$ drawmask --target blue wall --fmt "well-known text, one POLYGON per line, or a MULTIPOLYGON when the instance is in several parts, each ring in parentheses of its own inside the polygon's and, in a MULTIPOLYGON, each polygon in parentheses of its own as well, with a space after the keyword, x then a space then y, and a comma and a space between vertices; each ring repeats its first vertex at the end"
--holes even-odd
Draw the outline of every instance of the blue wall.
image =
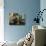
POLYGON ((36 14, 37 10, 38 12, 40 8, 40 0, 4 0, 4 32, 5 38, 4 36, 5 40, 10 41, 17 41, 21 38, 25 36, 30 30, 31 32, 32 24, 33 26, 33 21, 34 17, 38 16, 36 14), (13 26, 10 26, 8 22, 9 20, 9 12, 12 11, 17 12, 15 11, 21 12, 26 14, 26 24, 22 26, 17 25, 13 26), (19 9, 20 9, 20 10, 19 11, 19 9))

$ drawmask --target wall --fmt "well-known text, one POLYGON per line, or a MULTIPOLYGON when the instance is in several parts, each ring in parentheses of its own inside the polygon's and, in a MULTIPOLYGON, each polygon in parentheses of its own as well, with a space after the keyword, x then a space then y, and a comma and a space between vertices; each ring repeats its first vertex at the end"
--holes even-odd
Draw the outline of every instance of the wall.
POLYGON ((21 38, 25 36, 28 32, 32 30, 32 28, 31 30, 33 23, 34 25, 33 21, 34 17, 38 16, 36 14, 34 14, 40 10, 40 0, 4 0, 4 36, 5 40, 10 41, 17 41, 21 38), (26 24, 22 26, 14 25, 16 26, 10 26, 8 22, 9 17, 8 19, 9 15, 9 12, 12 11, 16 12, 16 11, 20 12, 25 13, 26 17, 26 24))
MULTIPOLYGON (((46 9, 46 0, 41 0, 40 3, 40 7, 41 11, 44 9, 46 9)), ((46 11, 44 11, 42 16, 43 18, 43 22, 41 21, 40 25, 46 26, 46 19, 45 21, 46 17, 46 11)))
MULTIPOLYGON (((5 41, 4 40, 4 7, 3 9, 4 5, 3 6, 4 2, 3 1, 5 0, 0 0, 0 42, 1 42, 5 41)), ((0 46, 1 46, 1 43, 0 44, 0 46)))

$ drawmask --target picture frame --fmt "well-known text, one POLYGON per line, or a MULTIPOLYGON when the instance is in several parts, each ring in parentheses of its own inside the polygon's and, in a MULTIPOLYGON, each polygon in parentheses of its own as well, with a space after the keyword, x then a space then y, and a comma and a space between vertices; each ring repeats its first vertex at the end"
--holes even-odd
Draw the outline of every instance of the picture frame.
POLYGON ((9 13, 9 25, 25 25, 25 15, 24 15, 17 13, 9 13))

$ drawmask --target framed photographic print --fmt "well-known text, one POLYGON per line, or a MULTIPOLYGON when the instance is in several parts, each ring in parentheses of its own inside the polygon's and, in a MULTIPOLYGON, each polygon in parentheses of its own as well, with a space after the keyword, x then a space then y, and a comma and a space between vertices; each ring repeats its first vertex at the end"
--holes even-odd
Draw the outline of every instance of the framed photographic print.
POLYGON ((22 15, 18 13, 9 13, 9 25, 25 25, 25 15, 22 15))

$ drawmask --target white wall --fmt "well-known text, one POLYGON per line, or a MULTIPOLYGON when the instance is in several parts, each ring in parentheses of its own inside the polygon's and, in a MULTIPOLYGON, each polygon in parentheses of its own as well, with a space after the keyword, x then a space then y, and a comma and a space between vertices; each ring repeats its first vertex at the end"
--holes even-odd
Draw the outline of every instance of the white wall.
MULTIPOLYGON (((44 9, 46 9, 46 0, 40 0, 40 7, 41 11, 44 9)), ((46 11, 44 11, 43 14, 43 19, 44 21, 40 23, 41 25, 46 26, 46 11)))
POLYGON ((3 42, 4 40, 4 7, 3 9, 4 4, 3 1, 5 0, 0 0, 0 42, 3 42))

